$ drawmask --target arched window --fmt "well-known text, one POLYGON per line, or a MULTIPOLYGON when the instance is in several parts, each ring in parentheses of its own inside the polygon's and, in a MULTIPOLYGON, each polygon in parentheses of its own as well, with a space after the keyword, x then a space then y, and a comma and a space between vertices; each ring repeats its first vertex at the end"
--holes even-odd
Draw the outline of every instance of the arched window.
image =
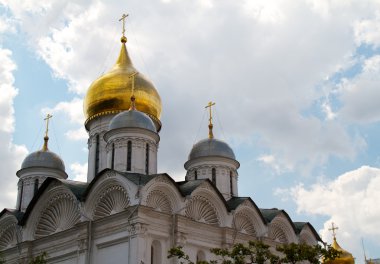
POLYGON ((131 167, 132 153, 132 142, 130 141, 128 141, 127 146, 127 171, 131 171, 131 167))
POLYGON ((149 154, 150 148, 148 142, 146 145, 146 155, 145 166, 145 170, 146 174, 149 174, 149 154))
POLYGON ((111 159, 111 169, 114 169, 115 153, 115 145, 113 142, 112 147, 112 152, 111 156, 112 154, 111 159))
POLYGON ((34 196, 37 192, 39 187, 39 179, 37 179, 39 178, 35 179, 34 186, 34 196))
POLYGON ((156 240, 152 242, 151 247, 151 264, 162 264, 162 252, 161 243, 158 241, 156 240))
POLYGON ((197 263, 201 261, 205 261, 206 260, 205 253, 203 251, 199 251, 197 252, 196 263, 197 263))
POLYGON ((233 195, 233 174, 231 170, 230 172, 230 193, 232 197, 233 195))
POLYGON ((100 138, 98 133, 96 136, 96 142, 95 149, 96 147, 95 154, 95 173, 98 173, 99 168, 100 156, 100 138))
POLYGON ((194 177, 196 181, 198 179, 197 170, 194 171, 194 177))
POLYGON ((215 186, 216 184, 216 169, 214 168, 212 168, 212 182, 215 186))

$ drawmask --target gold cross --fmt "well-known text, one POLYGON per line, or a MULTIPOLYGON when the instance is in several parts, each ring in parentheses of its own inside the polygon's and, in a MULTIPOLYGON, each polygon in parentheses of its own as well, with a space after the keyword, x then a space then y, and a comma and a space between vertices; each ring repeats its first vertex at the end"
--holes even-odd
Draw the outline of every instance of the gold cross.
POLYGON ((209 126, 208 124, 209 130, 209 137, 211 140, 214 136, 213 135, 213 130, 212 132, 213 127, 212 120, 212 106, 213 106, 216 104, 213 102, 211 100, 205 108, 209 108, 209 126))
POLYGON ((210 101, 206 107, 204 108, 209 108, 209 124, 213 125, 212 124, 212 106, 216 105, 215 104, 215 103, 210 101))
POLYGON ((48 137, 48 135, 49 121, 53 116, 49 114, 48 113, 44 119, 46 122, 45 138, 46 137, 48 137))
POLYGON ((130 15, 128 14, 123 14, 121 18, 120 17, 119 21, 122 21, 122 26, 123 24, 122 31, 122 35, 125 36, 125 19, 130 15))
POLYGON ((331 223, 332 227, 332 228, 327 229, 330 231, 332 231, 334 239, 336 238, 336 232, 335 231, 339 229, 337 226, 336 227, 332 221, 332 225, 331 223))

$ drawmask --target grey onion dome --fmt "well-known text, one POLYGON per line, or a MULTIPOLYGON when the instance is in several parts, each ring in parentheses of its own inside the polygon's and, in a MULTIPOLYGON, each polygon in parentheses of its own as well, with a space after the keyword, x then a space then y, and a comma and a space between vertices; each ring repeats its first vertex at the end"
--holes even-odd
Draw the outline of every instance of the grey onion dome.
POLYGON ((139 111, 135 110, 131 110, 125 111, 118 114, 111 119, 109 126, 109 130, 111 130, 121 128, 141 128, 149 130, 153 132, 157 132, 156 128, 153 122, 149 116, 139 111))
POLYGON ((227 158, 235 160, 235 156, 233 151, 230 146, 226 143, 220 140, 213 138, 208 138, 200 141, 194 145, 189 155, 188 159, 190 160, 195 159, 201 157, 214 156, 218 156, 227 158))
POLYGON ((65 171, 65 167, 64 163, 60 157, 56 154, 55 153, 48 150, 39 150, 28 155, 24 160, 21 166, 21 170, 22 169, 37 167, 42 167, 56 169, 64 172, 65 171))

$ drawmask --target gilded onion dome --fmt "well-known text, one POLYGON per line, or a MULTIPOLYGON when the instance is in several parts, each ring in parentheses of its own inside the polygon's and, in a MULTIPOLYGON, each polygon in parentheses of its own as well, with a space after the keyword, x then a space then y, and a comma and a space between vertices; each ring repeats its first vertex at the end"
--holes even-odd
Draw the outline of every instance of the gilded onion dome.
POLYGON ((324 263, 329 264, 354 264, 355 262, 353 255, 347 251, 342 248, 341 247, 337 242, 336 239, 336 237, 333 238, 333 244, 332 242, 331 247, 335 249, 341 253, 339 257, 331 261, 327 261, 324 263))
POLYGON ((133 65, 127 51, 126 46, 127 39, 124 35, 121 39, 122 44, 119 56, 115 64, 111 70, 103 75, 92 83, 88 90, 84 100, 84 112, 86 120, 85 125, 91 120, 99 116, 110 114, 115 114, 129 109, 131 103, 130 99, 132 94, 132 82, 134 78, 134 94, 136 97, 136 109, 148 115, 153 120, 158 132, 161 128, 160 118, 162 106, 160 97, 152 82, 141 73, 135 74, 138 72, 133 65))

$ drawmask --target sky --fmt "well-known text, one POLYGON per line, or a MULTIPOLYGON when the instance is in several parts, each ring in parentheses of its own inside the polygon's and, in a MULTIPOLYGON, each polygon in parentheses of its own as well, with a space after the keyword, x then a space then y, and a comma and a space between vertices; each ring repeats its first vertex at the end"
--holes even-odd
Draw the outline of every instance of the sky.
POLYGON ((333 221, 339 227, 337 238, 342 247, 353 253, 359 263, 363 263, 362 239, 367 257, 380 257, 380 209, 376 203, 380 200, 380 105, 380 2, 365 0, 348 1, 294 0, 243 0, 239 1, 217 0, 128 0, 122 1, 0 0, 0 183, 3 190, 0 194, 0 207, 14 208, 17 194, 17 171, 26 155, 41 148, 44 129, 44 117, 48 112, 53 115, 50 128, 50 149, 63 158, 70 179, 86 181, 87 159, 87 134, 84 128, 83 99, 90 84, 109 69, 116 60, 120 47, 121 24, 118 20, 124 12, 129 14, 126 24, 127 47, 135 67, 154 83, 162 99, 163 110, 158 166, 159 172, 166 172, 177 180, 183 180, 186 173, 183 167, 193 144, 208 136, 207 120, 205 107, 209 101, 215 102, 214 135, 229 143, 241 165, 239 172, 239 196, 251 196, 259 208, 285 208, 293 221, 309 221, 325 241, 331 243, 332 237, 328 229, 333 221))

